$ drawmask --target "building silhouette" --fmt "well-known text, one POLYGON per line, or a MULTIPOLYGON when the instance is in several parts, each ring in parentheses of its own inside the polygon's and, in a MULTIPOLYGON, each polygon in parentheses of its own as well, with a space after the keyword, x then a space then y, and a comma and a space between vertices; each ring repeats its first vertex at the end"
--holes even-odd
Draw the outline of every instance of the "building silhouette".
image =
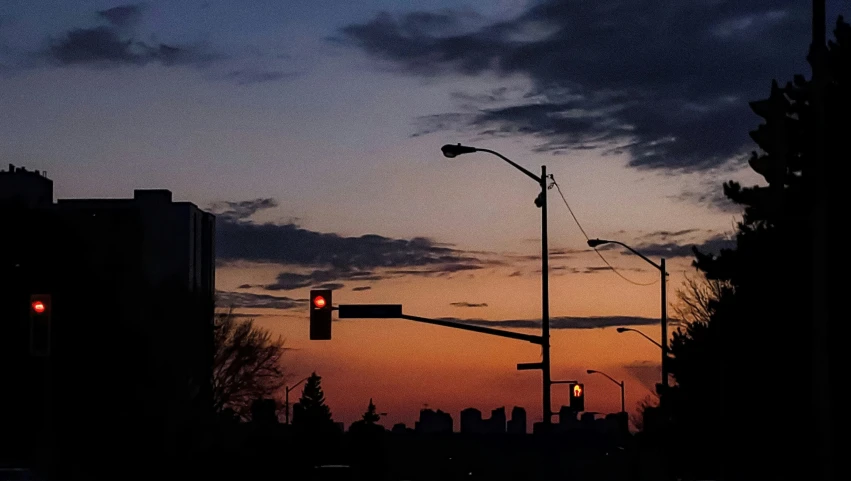
POLYGON ((499 408, 492 410, 490 419, 484 420, 486 432, 490 434, 506 434, 506 415, 504 406, 499 408))
POLYGON ((437 411, 429 409, 421 409, 419 419, 415 424, 415 431, 418 433, 451 433, 453 430, 453 421, 451 415, 438 409, 437 411))
POLYGON ((174 202, 168 190, 136 190, 129 199, 64 199, 53 202, 53 182, 42 173, 12 166, 0 173, 0 291, 0 380, 5 394, 0 397, 0 452, 29 463, 48 455, 53 462, 73 461, 97 452, 101 458, 121 463, 122 456, 142 456, 148 452, 174 453, 186 441, 192 427, 210 415, 213 337, 212 320, 215 277, 214 216, 187 202, 174 202), (50 328, 45 335, 50 355, 38 356, 30 351, 29 306, 32 294, 50 295, 50 328))
POLYGON ((460 416, 460 432, 470 434, 483 432, 483 423, 481 411, 480 410, 470 407, 461 411, 460 416))
POLYGON ((507 432, 511 434, 526 434, 527 430, 527 418, 525 409, 521 407, 516 406, 512 409, 511 418, 507 425, 507 432))
POLYGON ((277 425, 279 422, 277 412, 277 405, 275 399, 258 399, 253 401, 251 407, 251 423, 259 425, 277 425))

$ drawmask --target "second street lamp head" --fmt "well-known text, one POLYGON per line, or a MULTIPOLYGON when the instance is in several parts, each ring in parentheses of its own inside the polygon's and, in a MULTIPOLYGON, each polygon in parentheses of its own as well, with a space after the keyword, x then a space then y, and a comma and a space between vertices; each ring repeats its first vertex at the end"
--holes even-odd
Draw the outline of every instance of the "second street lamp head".
POLYGON ((464 146, 459 143, 457 145, 447 144, 440 148, 444 156, 448 158, 453 158, 463 154, 476 152, 478 150, 474 147, 464 146))
POLYGON ((599 246, 610 242, 610 241, 598 239, 590 239, 587 241, 587 245, 592 248, 595 248, 599 246))
POLYGON ((590 370, 590 369, 586 371, 588 375, 589 374, 592 374, 598 372, 594 370, 590 370))
POLYGON ((627 332, 625 331, 629 330, 626 328, 620 327, 615 330, 619 333, 627 332))

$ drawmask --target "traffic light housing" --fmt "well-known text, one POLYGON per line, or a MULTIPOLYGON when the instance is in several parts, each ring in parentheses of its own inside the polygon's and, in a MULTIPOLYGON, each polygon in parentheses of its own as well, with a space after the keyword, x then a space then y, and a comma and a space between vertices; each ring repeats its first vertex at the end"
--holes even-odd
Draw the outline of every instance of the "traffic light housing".
POLYGON ((30 296, 29 314, 30 332, 30 355, 38 357, 45 357, 50 355, 51 341, 51 323, 52 313, 51 296, 48 294, 35 294, 30 296))
POLYGON ((327 289, 320 290, 310 290, 310 340, 331 340, 332 291, 327 289))
POLYGON ((580 412, 585 412, 585 395, 584 384, 579 383, 569 384, 570 393, 569 394, 570 407, 573 411, 580 412))

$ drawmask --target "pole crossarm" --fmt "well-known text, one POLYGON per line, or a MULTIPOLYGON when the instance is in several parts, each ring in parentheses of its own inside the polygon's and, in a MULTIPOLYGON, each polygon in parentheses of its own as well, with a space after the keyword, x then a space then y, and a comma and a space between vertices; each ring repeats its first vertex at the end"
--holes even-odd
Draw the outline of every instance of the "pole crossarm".
POLYGON ((534 180, 538 183, 542 183, 542 179, 538 176, 516 163, 499 153, 490 149, 476 148, 476 151, 489 153, 499 157, 534 180))
POLYGON ((620 245, 641 258, 648 263, 652 265, 657 269, 661 271, 664 271, 663 267, 628 245, 622 242, 614 240, 610 240, 594 239, 602 243, 608 243, 620 245))
POLYGON ((658 342, 639 330, 630 328, 621 328, 625 332, 633 332, 637 333, 642 336, 646 339, 654 344, 661 349, 662 349, 662 345, 658 342))
POLYGON ((618 381, 613 378, 607 374, 603 372, 594 370, 594 371, 590 373, 595 373, 600 374, 604 376, 610 380, 614 383, 620 386, 621 385, 621 381, 618 381))
POLYGON ((450 321, 426 318, 412 315, 402 314, 400 318, 408 320, 441 326, 476 332, 507 338, 521 340, 535 344, 543 345, 543 338, 539 336, 524 334, 508 331, 479 326, 471 325, 450 321))

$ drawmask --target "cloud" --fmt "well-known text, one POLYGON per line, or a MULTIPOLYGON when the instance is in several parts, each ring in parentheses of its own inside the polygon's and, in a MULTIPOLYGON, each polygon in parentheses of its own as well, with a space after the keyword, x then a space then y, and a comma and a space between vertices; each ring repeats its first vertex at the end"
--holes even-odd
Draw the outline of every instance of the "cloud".
POLYGON ((743 211, 743 207, 732 202, 725 196, 721 187, 717 182, 717 177, 713 177, 713 182, 709 185, 705 185, 695 189, 688 189, 674 195, 668 197, 675 200, 691 203, 706 207, 722 212, 734 214, 741 214, 743 211))
POLYGON ((344 287, 345 285, 341 283, 325 283, 314 287, 318 288, 316 289, 321 289, 338 290, 344 287))
POLYGON ((216 59, 216 55, 190 47, 165 44, 150 44, 121 35, 116 28, 109 26, 100 26, 91 28, 81 28, 70 30, 59 38, 52 41, 46 53, 48 57, 62 65, 95 65, 104 66, 160 64, 167 66, 198 64, 204 64, 216 59))
POLYGON ((219 212, 217 222, 217 260, 223 264, 239 261, 275 264, 292 267, 278 274, 275 281, 262 286, 268 290, 289 290, 331 283, 342 285, 345 280, 363 282, 403 276, 437 277, 481 269, 487 266, 499 264, 494 260, 485 260, 472 253, 456 249, 427 238, 397 239, 373 234, 350 236, 307 230, 294 223, 255 223, 247 220, 260 210, 277 206, 275 199, 255 199, 248 201, 215 203, 214 210, 219 212))
POLYGON ((481 303, 459 302, 452 302, 454 303, 450 303, 450 305, 455 307, 472 308, 488 307, 488 303, 481 303))
POLYGON ((359 286, 351 289, 352 291, 357 292, 370 290, 373 288, 370 286, 359 286))
POLYGON ((647 256, 654 257, 691 257, 694 255, 693 248, 696 248, 705 253, 709 253, 718 254, 721 249, 729 249, 735 247, 735 241, 727 236, 722 234, 718 234, 696 243, 669 242, 651 243, 644 243, 635 247, 638 251, 647 256))
POLYGON ((127 27, 135 24, 140 20, 143 9, 143 4, 130 4, 128 5, 119 6, 96 12, 100 16, 116 27, 127 27))
POLYGON ((248 219, 256 213, 261 210, 277 207, 278 203, 276 199, 272 198, 258 198, 253 200, 241 201, 225 201, 213 203, 210 207, 211 212, 215 213, 219 219, 223 219, 231 221, 236 221, 248 219))
POLYGON ((647 389, 655 392, 655 385, 661 382, 661 363, 648 361, 636 361, 623 366, 624 370, 634 378, 639 381, 639 383, 647 389))
POLYGON ((216 291, 217 304, 224 307, 245 308, 269 308, 287 310, 285 309, 304 308, 308 303, 308 299, 295 299, 287 297, 282 297, 263 294, 257 294, 241 292, 223 291, 216 291))
POLYGON ((446 14, 428 16, 424 11, 395 16, 383 12, 367 22, 343 26, 335 40, 358 49, 404 74, 427 77, 445 76, 498 77, 510 85, 515 78, 532 82, 522 95, 500 92, 457 98, 460 110, 419 118, 417 135, 449 129, 491 136, 531 136, 539 139, 539 151, 558 152, 570 149, 603 149, 611 154, 629 153, 629 165, 637 168, 706 171, 738 157, 750 143, 748 132, 758 123, 745 102, 766 96, 770 79, 786 77, 803 68, 809 40, 808 6, 791 0, 757 0, 746 2, 684 0, 673 4, 648 0, 576 2, 545 0, 534 2, 514 19, 477 26, 446 14))
POLYGON ((247 69, 241 69, 237 70, 233 70, 226 74, 225 78, 234 82, 239 85, 250 85, 271 82, 275 82, 288 79, 297 75, 296 73, 279 70, 247 69))
POLYGON ((648 233, 643 236, 643 238, 654 238, 652 239, 660 238, 666 240, 672 238, 678 238, 701 232, 701 229, 692 228, 690 229, 684 229, 676 231, 669 231, 665 230, 648 233))
MULTIPOLYGON (((653 325, 659 323, 659 319, 631 316, 609 316, 579 317, 564 316, 550 318, 550 329, 594 329, 611 327, 653 325)), ((502 328, 529 329, 540 329, 541 321, 537 319, 493 320, 485 320, 445 318, 445 319, 470 324, 489 327, 502 328)))

